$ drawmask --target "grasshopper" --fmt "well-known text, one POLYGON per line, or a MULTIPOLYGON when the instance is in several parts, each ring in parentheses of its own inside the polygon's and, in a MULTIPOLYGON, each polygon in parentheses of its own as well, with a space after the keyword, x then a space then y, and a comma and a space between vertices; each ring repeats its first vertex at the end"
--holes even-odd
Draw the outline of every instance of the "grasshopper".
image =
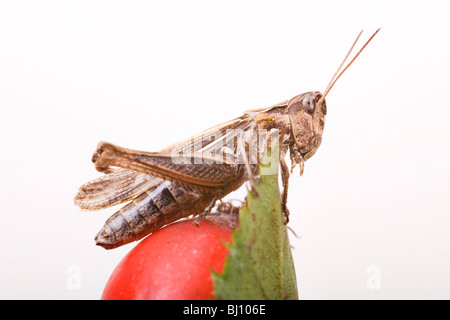
MULTIPOLYGON (((105 142, 100 142, 92 158, 97 170, 106 174, 81 186, 73 202, 84 210, 97 210, 131 201, 110 217, 95 238, 97 244, 109 250, 140 239, 160 228, 181 218, 193 215, 200 217, 210 212, 217 200, 236 190, 249 180, 251 185, 258 174, 257 168, 269 145, 269 139, 277 139, 281 147, 279 160, 283 190, 281 196, 281 201, 286 223, 290 220, 287 205, 289 178, 295 167, 299 164, 301 176, 304 169, 304 162, 313 156, 321 144, 327 110, 325 98, 336 82, 370 42, 379 30, 379 28, 367 41, 349 63, 342 69, 362 33, 359 34, 340 66, 330 81, 323 94, 317 91, 303 93, 268 108, 249 110, 239 117, 209 129, 191 138, 175 144, 158 152, 147 152, 128 149, 105 142), (285 159, 288 150, 290 155, 291 165, 290 171, 285 159), (281 133, 276 137, 273 132, 281 133)), ((234 208, 233 206, 221 205, 220 208, 234 208)))

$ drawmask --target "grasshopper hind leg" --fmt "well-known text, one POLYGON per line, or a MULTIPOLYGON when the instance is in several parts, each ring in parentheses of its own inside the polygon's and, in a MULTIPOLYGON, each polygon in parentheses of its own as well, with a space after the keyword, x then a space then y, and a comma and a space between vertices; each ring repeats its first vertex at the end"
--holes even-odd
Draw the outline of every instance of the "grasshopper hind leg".
POLYGON ((211 211, 215 206, 215 202, 219 199, 215 196, 210 202, 204 210, 196 216, 194 220, 194 224, 197 226, 199 225, 199 221, 201 218, 205 218, 211 211))

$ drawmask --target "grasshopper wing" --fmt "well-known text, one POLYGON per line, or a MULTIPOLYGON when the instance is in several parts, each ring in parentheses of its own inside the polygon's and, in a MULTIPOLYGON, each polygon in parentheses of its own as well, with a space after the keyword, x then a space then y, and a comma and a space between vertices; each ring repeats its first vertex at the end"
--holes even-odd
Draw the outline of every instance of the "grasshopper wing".
POLYGON ((97 178, 86 183, 80 187, 74 199, 74 203, 82 209, 85 210, 98 210, 119 204, 129 200, 148 190, 152 189, 159 184, 162 180, 150 175, 126 169, 117 169, 112 172, 97 178))

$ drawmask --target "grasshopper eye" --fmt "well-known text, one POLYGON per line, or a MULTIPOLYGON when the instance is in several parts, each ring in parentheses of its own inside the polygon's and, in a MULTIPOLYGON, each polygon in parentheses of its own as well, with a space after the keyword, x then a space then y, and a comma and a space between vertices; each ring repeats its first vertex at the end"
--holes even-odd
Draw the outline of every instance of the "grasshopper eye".
POLYGON ((309 96, 307 96, 302 100, 302 104, 304 108, 307 112, 312 114, 314 112, 315 108, 315 103, 313 98, 309 96))

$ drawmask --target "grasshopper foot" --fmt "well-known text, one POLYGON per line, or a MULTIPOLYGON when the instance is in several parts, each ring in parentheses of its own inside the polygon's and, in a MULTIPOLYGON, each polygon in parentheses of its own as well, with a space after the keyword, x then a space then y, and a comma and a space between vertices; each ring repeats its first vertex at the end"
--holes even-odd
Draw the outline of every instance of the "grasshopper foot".
POLYGON ((288 209, 286 204, 282 204, 282 208, 284 215, 285 220, 284 223, 285 225, 288 224, 289 220, 289 217, 290 213, 288 209))

